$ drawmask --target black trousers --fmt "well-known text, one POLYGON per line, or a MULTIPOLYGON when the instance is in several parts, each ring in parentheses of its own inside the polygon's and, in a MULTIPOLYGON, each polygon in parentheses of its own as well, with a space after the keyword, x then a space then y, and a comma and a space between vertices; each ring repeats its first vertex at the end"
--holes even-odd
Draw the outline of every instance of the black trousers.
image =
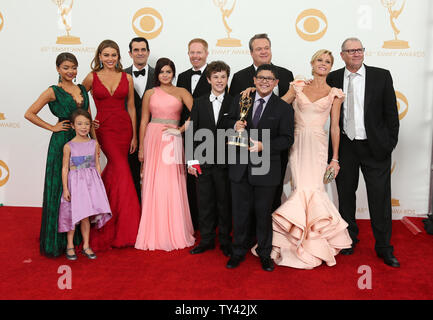
POLYGON ((356 223, 356 191, 358 187, 359 177, 359 169, 362 172, 366 185, 368 204, 372 229, 376 241, 375 246, 375 250, 379 253, 393 252, 393 248, 390 244, 392 229, 391 185, 391 155, 382 160, 375 159, 368 145, 368 140, 355 140, 351 141, 346 135, 342 134, 341 136, 339 152, 340 170, 336 180, 339 202, 339 210, 342 217, 348 224, 348 230, 354 244, 358 242, 359 229, 356 223))
POLYGON ((128 160, 134 184, 138 197, 140 203, 141 205, 141 183, 140 185, 141 180, 140 173, 141 163, 138 159, 138 151, 128 155, 128 160))
POLYGON ((269 258, 272 248, 272 206, 277 186, 253 186, 249 184, 246 174, 240 183, 231 181, 232 197, 233 233, 233 254, 237 256, 244 256, 250 248, 249 241, 249 229, 252 221, 256 222, 256 234, 258 245, 256 252, 260 257, 269 258))
POLYGON ((201 239, 200 243, 205 245, 214 243, 216 235, 216 228, 218 228, 218 237, 220 245, 227 245, 231 244, 231 235, 232 223, 231 204, 230 187, 227 168, 215 165, 202 168, 202 174, 199 175, 197 180, 198 192, 198 222, 201 239))

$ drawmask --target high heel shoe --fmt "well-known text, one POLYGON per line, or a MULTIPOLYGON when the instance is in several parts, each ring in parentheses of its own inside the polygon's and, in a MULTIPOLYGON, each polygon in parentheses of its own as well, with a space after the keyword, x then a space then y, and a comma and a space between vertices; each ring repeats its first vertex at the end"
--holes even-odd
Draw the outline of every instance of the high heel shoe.
POLYGON ((77 256, 76 255, 74 251, 74 254, 70 255, 68 253, 69 250, 74 250, 74 248, 67 248, 66 251, 66 258, 69 260, 77 260, 77 256))
POLYGON ((87 258, 92 259, 96 259, 97 257, 94 253, 88 254, 86 251, 92 248, 89 247, 85 249, 83 247, 82 254, 85 255, 87 258))

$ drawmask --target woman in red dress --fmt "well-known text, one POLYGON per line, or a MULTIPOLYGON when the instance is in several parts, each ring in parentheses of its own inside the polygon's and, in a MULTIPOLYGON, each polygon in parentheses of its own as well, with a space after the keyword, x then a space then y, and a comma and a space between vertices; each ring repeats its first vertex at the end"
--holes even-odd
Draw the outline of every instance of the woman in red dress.
POLYGON ((136 122, 136 116, 134 104, 134 90, 132 77, 124 72, 120 60, 120 51, 118 45, 113 40, 104 40, 98 47, 91 65, 93 71, 87 75, 83 82, 86 89, 91 91, 97 110, 97 114, 95 118, 100 124, 96 132, 96 136, 103 152, 107 158, 107 164, 102 173, 102 179, 104 183, 113 215, 111 220, 101 229, 92 230, 90 246, 96 251, 105 250, 111 247, 119 247, 134 246, 140 219, 140 205, 134 185, 128 162, 128 153, 132 153, 137 149, 136 122), (125 99, 128 103, 125 110, 125 99))

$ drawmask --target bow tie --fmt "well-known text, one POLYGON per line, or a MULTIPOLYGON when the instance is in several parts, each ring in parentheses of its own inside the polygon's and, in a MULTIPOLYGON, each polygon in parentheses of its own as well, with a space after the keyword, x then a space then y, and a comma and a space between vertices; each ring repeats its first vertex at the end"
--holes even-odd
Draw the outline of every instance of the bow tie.
POLYGON ((138 77, 140 75, 145 76, 146 72, 146 69, 143 68, 142 70, 138 71, 133 71, 135 77, 138 77))
POLYGON ((217 97, 215 95, 211 94, 209 98, 210 100, 210 102, 219 101, 221 104, 223 100, 223 95, 221 95, 217 97))
POLYGON ((199 71, 192 71, 192 75, 197 75, 201 76, 202 73, 201 70, 197 70, 199 71))

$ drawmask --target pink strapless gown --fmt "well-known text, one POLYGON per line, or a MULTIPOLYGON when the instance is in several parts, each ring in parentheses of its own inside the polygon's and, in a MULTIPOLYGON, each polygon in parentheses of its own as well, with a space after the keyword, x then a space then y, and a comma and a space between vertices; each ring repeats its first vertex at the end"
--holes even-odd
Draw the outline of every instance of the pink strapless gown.
MULTIPOLYGON (((193 236, 194 231, 191 219, 186 188, 186 175, 183 158, 183 144, 182 137, 164 133, 165 127, 176 127, 176 125, 150 122, 146 129, 144 140, 144 153, 142 191, 142 213, 135 248, 145 250, 152 250, 159 249, 168 251, 192 246, 196 240, 193 236)), ((153 119, 162 119, 179 120, 183 105, 177 98, 165 92, 159 87, 154 87, 154 94, 150 97, 149 108, 153 119)))
POLYGON ((301 87, 295 86, 296 98, 293 105, 295 113, 295 136, 289 159, 294 189, 288 200, 273 213, 273 250, 271 256, 277 265, 280 265, 303 269, 311 269, 320 265, 324 260, 329 267, 336 264, 335 257, 341 249, 351 247, 352 242, 347 230, 347 224, 341 217, 338 211, 326 193, 323 181, 323 176, 327 167, 328 151, 328 137, 323 128, 329 116, 334 97, 343 97, 343 93, 340 89, 332 88, 329 94, 313 103, 308 100, 301 87))

